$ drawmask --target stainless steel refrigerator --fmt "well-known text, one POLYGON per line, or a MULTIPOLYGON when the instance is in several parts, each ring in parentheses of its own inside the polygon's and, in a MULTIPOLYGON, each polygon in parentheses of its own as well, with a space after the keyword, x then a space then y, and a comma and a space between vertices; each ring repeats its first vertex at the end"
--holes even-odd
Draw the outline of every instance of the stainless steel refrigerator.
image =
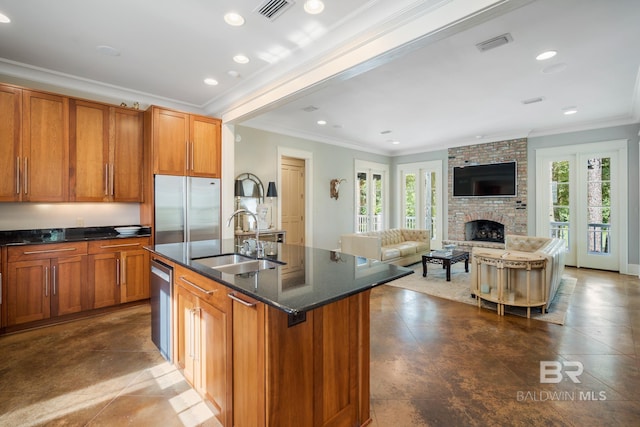
POLYGON ((155 188, 155 244, 202 241, 203 240, 220 239, 220 214, 220 179, 156 175, 154 184, 155 188))

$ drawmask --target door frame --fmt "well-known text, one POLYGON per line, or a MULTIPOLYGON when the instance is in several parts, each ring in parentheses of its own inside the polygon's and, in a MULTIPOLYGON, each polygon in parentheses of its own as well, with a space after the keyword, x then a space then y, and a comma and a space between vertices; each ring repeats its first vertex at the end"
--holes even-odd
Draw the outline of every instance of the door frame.
POLYGON ((628 144, 627 140, 618 139, 591 143, 569 145, 558 147, 536 149, 536 206, 536 235, 541 236, 548 236, 549 232, 547 201, 549 196, 547 174, 544 169, 550 160, 554 160, 558 157, 572 155, 579 159, 583 155, 592 152, 616 152, 618 157, 618 167, 616 171, 611 171, 612 177, 615 172, 618 190, 618 239, 615 249, 618 254, 619 273, 624 274, 629 274, 628 254, 628 234, 623 231, 628 229, 628 205, 627 148, 628 144))
MULTIPOLYGON (((277 182, 282 183, 281 169, 282 165, 282 157, 289 157, 301 159, 305 160, 305 238, 305 246, 313 247, 313 224, 314 220, 313 215, 313 186, 311 185, 313 174, 313 154, 312 152, 289 148, 290 147, 277 146, 277 182)), ((277 197, 277 216, 276 220, 277 228, 281 229, 281 198, 277 197)))

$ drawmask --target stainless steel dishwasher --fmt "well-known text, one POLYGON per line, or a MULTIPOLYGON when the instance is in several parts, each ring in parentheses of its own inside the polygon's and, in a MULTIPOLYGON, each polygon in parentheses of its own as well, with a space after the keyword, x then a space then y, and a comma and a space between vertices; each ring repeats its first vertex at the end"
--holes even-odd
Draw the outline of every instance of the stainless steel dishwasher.
POLYGON ((171 361, 171 309, 173 268, 155 259, 152 259, 150 266, 151 270, 150 281, 151 326, 151 335, 153 343, 157 346, 164 358, 171 361))

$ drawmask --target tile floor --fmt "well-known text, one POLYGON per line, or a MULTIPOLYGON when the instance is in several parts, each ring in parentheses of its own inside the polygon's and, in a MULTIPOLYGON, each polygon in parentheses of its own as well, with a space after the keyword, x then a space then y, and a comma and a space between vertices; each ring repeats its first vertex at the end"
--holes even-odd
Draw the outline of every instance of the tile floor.
MULTIPOLYGON (((567 273, 579 278, 564 327, 512 316, 498 317, 495 312, 387 286, 373 289, 371 305, 371 408, 374 427, 538 425, 578 426, 640 426, 640 280, 636 277, 589 270, 568 269, 567 273), (560 383, 540 383, 540 361, 579 362, 585 367, 576 384, 566 374, 560 383)), ((217 426, 208 409, 174 368, 163 360, 149 339, 149 307, 145 305, 93 318, 7 336, 0 337, 0 426, 85 426, 217 426)))

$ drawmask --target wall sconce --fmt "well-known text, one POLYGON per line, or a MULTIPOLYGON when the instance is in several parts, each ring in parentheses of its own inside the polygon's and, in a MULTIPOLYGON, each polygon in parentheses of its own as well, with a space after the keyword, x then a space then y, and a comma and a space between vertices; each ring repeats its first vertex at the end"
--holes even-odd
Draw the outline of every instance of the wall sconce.
POLYGON ((332 179, 330 182, 330 196, 331 198, 335 198, 337 200, 339 197, 339 188, 341 183, 346 181, 346 179, 332 179))

